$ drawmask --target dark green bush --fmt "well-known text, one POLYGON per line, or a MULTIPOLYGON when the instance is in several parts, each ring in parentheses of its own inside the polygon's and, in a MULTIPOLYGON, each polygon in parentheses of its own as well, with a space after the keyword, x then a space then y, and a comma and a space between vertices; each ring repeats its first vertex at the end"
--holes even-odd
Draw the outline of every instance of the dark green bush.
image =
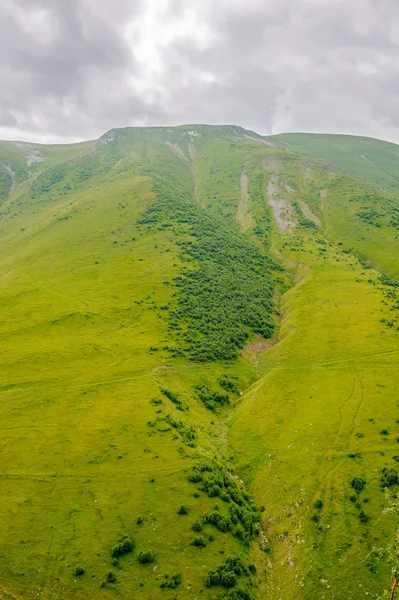
POLYGON ((154 562, 155 558, 155 557, 154 553, 150 550, 149 550, 145 552, 141 551, 138 556, 138 560, 141 564, 145 564, 154 562))
POLYGON ((202 530, 203 528, 203 522, 201 519, 197 519, 193 524, 192 526, 192 530, 198 532, 202 530))
POLYGON ((316 523, 320 520, 320 516, 316 514, 314 514, 313 516, 312 514, 311 520, 316 523))
POLYGON ((370 517, 362 510, 361 511, 359 514, 359 518, 361 522, 366 523, 369 521, 370 517))
POLYGON ((79 566, 75 568, 75 574, 76 576, 80 576, 84 574, 85 573, 85 569, 83 567, 79 566))
POLYGON ((177 511, 179 515, 187 515, 188 513, 188 509, 185 505, 181 505, 177 511))
POLYGON ((195 537, 192 542, 192 545, 198 547, 206 547, 206 543, 203 537, 195 537))
POLYGON ((111 571, 109 571, 107 575, 106 579, 108 583, 112 583, 116 581, 116 578, 113 572, 111 571))
POLYGON ((321 499, 317 499, 314 503, 314 507, 317 509, 321 509, 323 507, 323 503, 321 499))
POLYGON ((352 487, 354 489, 359 492, 363 490, 365 486, 366 482, 363 478, 359 477, 353 477, 350 483, 350 484, 352 487))

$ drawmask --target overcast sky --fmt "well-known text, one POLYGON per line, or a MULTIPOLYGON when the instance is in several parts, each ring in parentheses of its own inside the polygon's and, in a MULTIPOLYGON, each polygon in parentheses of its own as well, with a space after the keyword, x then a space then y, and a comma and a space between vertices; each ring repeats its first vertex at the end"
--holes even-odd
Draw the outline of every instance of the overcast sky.
POLYGON ((199 123, 232 123, 266 134, 287 131, 336 132, 374 136, 399 142, 399 0, 0 0, 0 138, 39 141, 72 141, 97 137, 110 128, 132 125, 199 123))

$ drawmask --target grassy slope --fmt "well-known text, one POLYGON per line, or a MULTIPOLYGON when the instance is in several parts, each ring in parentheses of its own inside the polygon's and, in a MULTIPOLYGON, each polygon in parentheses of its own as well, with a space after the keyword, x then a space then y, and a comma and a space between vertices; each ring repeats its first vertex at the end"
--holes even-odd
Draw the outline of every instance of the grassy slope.
POLYGON ((345 135, 288 133, 274 136, 270 139, 285 144, 290 148, 318 159, 322 158, 330 162, 334 167, 342 170, 349 175, 377 184, 381 188, 398 192, 399 178, 398 174, 399 160, 398 145, 372 138, 345 135))
MULTIPOLYGON (((377 281, 378 273, 362 267, 348 249, 395 277, 396 271, 386 240, 397 236, 386 215, 378 228, 360 219, 348 198, 354 195, 372 203, 376 188, 332 170, 323 160, 314 160, 244 137, 241 129, 193 127, 189 128, 128 130, 104 136, 92 153, 93 143, 69 149, 46 147, 47 160, 33 165, 38 177, 22 176, 11 197, 4 199, 0 225, 3 386, 0 390, 3 429, 0 448, 2 464, 0 544, 3 597, 43 598, 182 597, 214 597, 215 591, 204 588, 204 574, 233 552, 249 553, 237 540, 206 525, 204 538, 212 533, 216 539, 203 550, 190 546, 192 521, 221 502, 202 494, 195 499, 196 486, 186 481, 190 467, 207 457, 219 456, 240 473, 259 504, 266 504, 263 527, 273 552, 261 553, 256 541, 249 554, 258 566, 259 597, 277 598, 359 597, 359 584, 371 593, 381 588, 386 571, 364 559, 374 544, 382 544, 392 532, 392 523, 380 524, 384 500, 378 485, 382 466, 393 466, 398 444, 395 358, 398 347, 397 329, 380 322, 392 319, 392 302, 377 281), (259 339, 234 363, 197 365, 158 349, 171 342, 167 313, 158 307, 176 302, 172 280, 183 268, 177 243, 188 239, 187 233, 176 234, 167 229, 138 227, 136 221, 154 198, 149 178, 158 173, 172 190, 197 202, 234 232, 241 231, 244 211, 246 235, 258 246, 269 246, 291 273, 294 285, 281 300, 282 322, 275 347, 259 354, 259 339), (241 402, 215 416, 194 395, 193 386, 204 381, 214 386, 222 372, 238 378, 240 389, 246 390, 241 402), (319 231, 298 225, 291 232, 281 233, 272 221, 265 188, 272 177, 300 221, 305 207, 323 223, 319 231), (175 431, 158 431, 165 426, 147 425, 168 413, 195 427, 197 446, 189 447, 175 431), (359 509, 349 500, 351 475, 366 476, 365 509, 371 520, 365 525, 358 520, 359 509), (122 559, 118 568, 110 565, 110 549, 125 531, 136 541, 135 553, 122 559), (184 583, 175 591, 159 590, 162 573, 182 571, 184 583), (181 414, 160 392, 162 386, 179 392, 190 410, 181 414), (151 548, 156 554, 156 567, 138 565, 137 552, 151 548), (324 503, 319 524, 312 523, 313 501, 320 496, 324 503), (99 588, 110 568, 116 573, 117 583, 99 588), (249 197, 243 206, 242 174, 247 175, 249 197), (73 577, 74 568, 81 564, 87 569, 84 577, 73 577), (176 515, 182 503, 190 507, 188 516, 176 515), (162 398, 162 406, 151 405, 151 398, 162 398), (361 452, 360 457, 349 459, 347 453, 361 452)), ((22 173, 24 161, 7 154, 8 165, 18 161, 22 173)), ((390 208, 395 196, 378 192, 390 208)), ((284 275, 276 292, 287 289, 284 275)))
MULTIPOLYGON (((317 230, 297 226, 292 233, 275 231, 273 239, 274 250, 295 274, 295 286, 281 299, 282 324, 278 343, 261 358, 258 368, 263 375, 248 391, 233 420, 230 440, 242 469, 250 474, 253 489, 265 499, 271 499, 271 515, 267 525, 267 535, 275 542, 270 579, 265 582, 265 596, 276 598, 358 598, 377 591, 385 584, 379 579, 380 567, 372 556, 367 558, 373 546, 386 544, 394 533, 390 522, 381 518, 385 500, 380 488, 381 469, 396 466, 392 459, 399 447, 397 440, 399 412, 396 395, 399 383, 396 367, 398 347, 397 314, 396 300, 387 298, 387 287, 379 284, 379 273, 365 268, 339 240, 356 249, 357 233, 363 222, 353 214, 349 220, 350 198, 363 184, 328 170, 321 163, 296 165, 291 159, 280 165, 279 181, 281 189, 288 181, 292 191, 284 196, 292 203, 301 197, 325 225, 317 230), (348 482, 356 475, 365 477, 367 483, 358 507, 348 499, 354 493, 348 482), (364 524, 358 519, 362 508, 371 519, 364 524), (324 504, 323 510, 315 509, 314 503, 319 498, 324 504), (315 514, 321 518, 316 524, 310 518, 315 514), (379 434, 386 428, 389 435, 379 434)), ((387 267, 392 263, 390 246, 381 241, 390 237, 392 225, 382 224, 380 228, 365 227, 362 249, 368 258, 387 267), (373 241, 380 237, 377 254, 373 241)), ((363 186, 362 193, 373 194, 373 188, 363 186)))
POLYGON ((193 399, 193 386, 201 382, 214 382, 223 373, 233 372, 242 387, 254 379, 253 368, 242 359, 232 365, 195 365, 184 359, 173 359, 163 350, 151 353, 150 349, 170 343, 167 316, 158 307, 173 301, 174 286, 165 286, 180 270, 178 238, 158 230, 148 233, 135 224, 145 208, 154 199, 149 180, 137 174, 150 163, 187 186, 188 195, 193 182, 189 168, 163 141, 140 131, 123 139, 115 157, 112 144, 99 146, 98 154, 48 170, 28 188, 23 183, 4 209, 2 224, 1 276, 3 281, 1 303, 3 317, 1 359, 3 367, 2 405, 2 519, 1 523, 2 593, 13 597, 74 598, 127 596, 168 597, 173 593, 158 589, 164 573, 182 572, 181 594, 186 598, 197 597, 208 569, 216 567, 228 554, 247 551, 231 536, 205 526, 205 537, 213 533, 215 538, 204 551, 191 546, 193 520, 216 505, 215 498, 193 497, 196 487, 186 480, 192 466, 205 458, 226 452, 224 422, 193 399), (164 426, 147 426, 166 413, 195 427, 198 447, 190 449, 174 431, 164 426), (138 547, 134 556, 122 559, 123 569, 111 566, 110 550, 124 532, 129 532, 138 547), (180 392, 191 411, 182 414, 163 396, 163 406, 151 406, 150 399, 161 397, 160 386, 180 392), (157 568, 138 565, 136 552, 149 549, 155 551, 157 568), (111 567, 116 574, 117 582, 104 588, 99 587, 111 567), (87 573, 81 579, 72 576, 77 565, 83 565, 87 573), (189 507, 189 516, 177 516, 177 508, 184 503, 189 507), (138 515, 145 520, 136 526, 138 515))

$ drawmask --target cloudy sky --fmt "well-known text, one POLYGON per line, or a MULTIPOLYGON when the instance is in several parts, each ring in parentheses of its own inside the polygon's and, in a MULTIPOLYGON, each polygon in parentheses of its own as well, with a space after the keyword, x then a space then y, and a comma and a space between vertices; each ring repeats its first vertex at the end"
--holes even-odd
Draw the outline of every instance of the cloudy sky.
POLYGON ((395 0, 0 0, 0 138, 39 141, 71 141, 97 137, 110 128, 132 125, 199 123, 233 123, 266 134, 287 131, 340 132, 374 136, 399 142, 399 2, 395 0))

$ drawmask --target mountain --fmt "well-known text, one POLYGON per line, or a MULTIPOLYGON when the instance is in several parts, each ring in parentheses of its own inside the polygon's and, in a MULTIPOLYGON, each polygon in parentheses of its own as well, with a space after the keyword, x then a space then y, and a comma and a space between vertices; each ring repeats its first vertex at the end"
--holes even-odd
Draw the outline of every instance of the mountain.
POLYGON ((372 597, 390 585, 390 569, 372 549, 389 545, 396 537, 396 521, 386 509, 385 487, 397 494, 399 451, 398 358, 399 196, 396 182, 399 146, 367 138, 328 135, 292 134, 264 137, 236 126, 191 126, 113 129, 94 141, 63 146, 0 142, 0 231, 1 383, 0 597, 18 599, 159 598, 297 599, 372 597))

